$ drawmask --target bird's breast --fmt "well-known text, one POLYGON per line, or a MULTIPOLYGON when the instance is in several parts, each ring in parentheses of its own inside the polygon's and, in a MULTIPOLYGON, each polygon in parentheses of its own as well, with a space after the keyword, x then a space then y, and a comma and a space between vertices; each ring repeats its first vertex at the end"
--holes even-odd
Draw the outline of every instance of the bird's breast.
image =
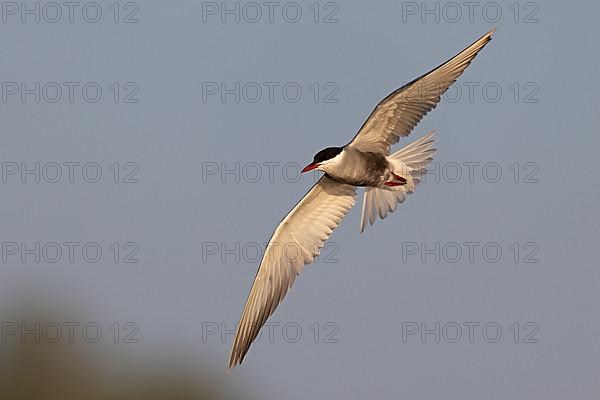
POLYGON ((341 159, 326 173, 338 181, 356 186, 380 186, 386 179, 386 177, 389 173, 388 163, 385 156, 377 153, 363 152, 356 150, 347 148, 343 150, 341 159))

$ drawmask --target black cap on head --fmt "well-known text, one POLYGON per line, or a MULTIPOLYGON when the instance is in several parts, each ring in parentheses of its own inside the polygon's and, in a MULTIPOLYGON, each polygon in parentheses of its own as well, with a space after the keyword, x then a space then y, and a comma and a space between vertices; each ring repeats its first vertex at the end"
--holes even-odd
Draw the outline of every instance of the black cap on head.
POLYGON ((339 154, 343 149, 343 147, 330 147, 320 151, 314 156, 313 163, 314 164, 320 163, 333 158, 339 154))

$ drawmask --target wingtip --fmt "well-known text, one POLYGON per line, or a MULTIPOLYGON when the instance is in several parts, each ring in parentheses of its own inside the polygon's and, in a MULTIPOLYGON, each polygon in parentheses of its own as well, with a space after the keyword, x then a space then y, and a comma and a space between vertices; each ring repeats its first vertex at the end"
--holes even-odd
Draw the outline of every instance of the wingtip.
POLYGON ((488 38, 488 40, 492 40, 493 39, 492 35, 496 32, 497 28, 495 27, 494 27, 483 36, 488 38))
POLYGON ((227 368, 228 372, 232 370, 238 363, 236 354, 234 350, 234 348, 232 348, 229 359, 227 368))
POLYGON ((230 358, 227 368, 227 372, 229 372, 238 365, 238 362, 232 358, 231 360, 230 358))

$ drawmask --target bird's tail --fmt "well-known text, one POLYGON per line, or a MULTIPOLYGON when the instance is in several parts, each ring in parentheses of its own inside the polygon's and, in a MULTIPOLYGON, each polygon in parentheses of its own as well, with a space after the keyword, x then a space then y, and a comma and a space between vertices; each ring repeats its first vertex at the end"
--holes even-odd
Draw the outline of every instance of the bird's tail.
POLYGON ((398 176, 400 182, 394 186, 376 187, 369 187, 364 190, 363 203, 360 226, 360 231, 363 232, 368 222, 373 225, 378 216, 382 219, 395 210, 398 203, 402 203, 405 199, 407 193, 412 193, 419 182, 421 177, 427 173, 426 167, 432 160, 432 156, 436 150, 432 148, 434 141, 434 137, 435 131, 432 131, 423 137, 397 151, 387 157, 388 162, 393 166, 394 174, 398 176))

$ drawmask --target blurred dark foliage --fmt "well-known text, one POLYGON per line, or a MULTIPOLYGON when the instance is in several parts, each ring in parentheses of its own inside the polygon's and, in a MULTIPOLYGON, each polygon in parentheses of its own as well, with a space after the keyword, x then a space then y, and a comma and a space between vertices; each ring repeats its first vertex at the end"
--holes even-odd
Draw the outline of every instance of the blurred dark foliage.
MULTIPOLYGON (((249 393, 239 394, 226 387, 227 377, 223 366, 220 370, 224 376, 208 373, 208 366, 198 367, 187 365, 175 356, 169 359, 147 355, 148 359, 132 359, 117 348, 98 354, 97 348, 85 343, 80 344, 65 342, 50 343, 46 341, 24 340, 17 336, 0 344, 0 398, 8 400, 45 399, 51 400, 108 399, 146 400, 159 399, 229 399, 250 398, 249 393)), ((38 313, 33 320, 30 313, 26 320, 30 326, 39 321, 75 320, 73 318, 51 319, 47 313, 42 318, 38 313)))

